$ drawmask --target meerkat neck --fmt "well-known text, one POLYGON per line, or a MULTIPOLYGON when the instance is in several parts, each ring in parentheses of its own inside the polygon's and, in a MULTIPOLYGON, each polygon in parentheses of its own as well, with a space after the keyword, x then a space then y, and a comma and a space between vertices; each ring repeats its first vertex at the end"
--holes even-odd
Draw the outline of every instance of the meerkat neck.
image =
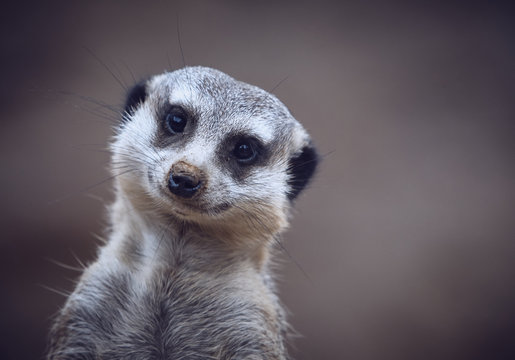
POLYGON ((222 228, 215 229, 217 225, 208 225, 202 226, 159 215, 154 212, 137 208, 127 197, 119 192, 111 209, 111 232, 106 250, 108 254, 103 257, 115 258, 120 262, 130 267, 156 268, 184 266, 203 268, 215 267, 221 264, 227 265, 233 263, 247 263, 260 272, 265 267, 269 257, 270 249, 273 239, 265 239, 256 237, 252 238, 252 233, 241 232, 236 234, 226 231, 222 228), (211 227, 211 231, 206 231, 206 227, 211 227))

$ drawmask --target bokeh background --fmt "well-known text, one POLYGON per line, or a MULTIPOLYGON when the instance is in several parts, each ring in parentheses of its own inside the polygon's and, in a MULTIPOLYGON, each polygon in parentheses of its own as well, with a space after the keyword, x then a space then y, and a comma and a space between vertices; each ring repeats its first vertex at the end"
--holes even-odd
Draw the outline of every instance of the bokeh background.
POLYGON ((178 27, 186 65, 209 65, 268 90, 282 82, 274 91, 311 133, 325 159, 314 183, 297 203, 291 228, 285 235, 286 254, 277 254, 283 260, 279 278, 281 296, 290 311, 293 327, 301 334, 291 352, 296 359, 515 359, 515 51, 514 12, 509 2, 327 1, 194 1, 165 1, 29 1, 2 5, 0 77, 1 234, 0 241, 1 320, 0 347, 1 359, 41 359, 50 320, 66 299, 57 292, 69 292, 78 273, 54 263, 76 266, 93 260, 105 223, 105 207, 112 197, 106 169, 109 155, 102 151, 112 133, 99 102, 117 106, 123 103, 125 87, 140 77, 184 66, 178 39, 178 27))

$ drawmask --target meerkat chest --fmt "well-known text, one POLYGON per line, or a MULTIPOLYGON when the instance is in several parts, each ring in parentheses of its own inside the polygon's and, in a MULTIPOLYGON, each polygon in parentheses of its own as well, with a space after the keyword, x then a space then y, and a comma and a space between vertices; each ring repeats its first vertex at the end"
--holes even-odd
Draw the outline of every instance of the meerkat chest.
POLYGON ((69 303, 67 322, 69 347, 85 354, 96 354, 99 358, 114 359, 200 359, 213 358, 220 359, 247 358, 265 351, 280 359, 281 339, 277 337, 280 319, 274 306, 271 302, 265 288, 245 283, 255 281, 250 278, 233 281, 225 279, 214 279, 208 274, 177 270, 159 273, 143 287, 134 286, 133 277, 128 274, 99 278, 89 277, 69 303))

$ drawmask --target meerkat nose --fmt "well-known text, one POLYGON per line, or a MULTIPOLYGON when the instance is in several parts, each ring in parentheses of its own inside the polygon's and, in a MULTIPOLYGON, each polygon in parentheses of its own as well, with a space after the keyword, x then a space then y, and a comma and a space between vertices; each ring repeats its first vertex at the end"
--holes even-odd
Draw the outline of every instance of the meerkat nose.
POLYGON ((198 168, 181 161, 172 166, 168 179, 168 189, 175 195, 185 198, 192 198, 203 185, 202 176, 202 172, 198 168))
POLYGON ((176 195, 186 198, 190 198, 200 189, 201 185, 201 181, 191 176, 185 175, 174 175, 172 174, 169 178, 168 187, 170 191, 176 195))

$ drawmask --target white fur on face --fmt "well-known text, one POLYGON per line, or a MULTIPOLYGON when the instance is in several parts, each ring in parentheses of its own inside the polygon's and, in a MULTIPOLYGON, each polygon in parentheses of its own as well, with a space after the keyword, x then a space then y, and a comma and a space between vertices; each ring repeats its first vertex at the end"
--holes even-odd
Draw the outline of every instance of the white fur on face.
POLYGON ((276 98, 260 89, 236 81, 224 74, 210 69, 187 68, 176 72, 159 75, 149 81, 147 98, 123 128, 113 144, 114 162, 121 162, 136 170, 124 177, 142 188, 159 207, 169 207, 169 211, 184 209, 183 204, 170 194, 166 186, 171 166, 180 161, 201 169, 207 175, 207 186, 198 198, 198 211, 214 209, 223 204, 250 205, 254 203, 266 203, 277 209, 285 209, 288 190, 287 159, 304 145, 308 136, 302 127, 276 98), (278 141, 282 149, 281 157, 271 156, 269 163, 249 170, 243 181, 235 179, 231 173, 221 166, 217 150, 229 133, 240 133, 257 138, 266 146, 278 141), (168 103, 194 108, 198 116, 195 132, 183 147, 156 147, 155 142, 161 120, 156 118, 156 108, 168 103), (214 89, 205 89, 206 84, 211 84, 214 89), (256 101, 247 98, 256 95, 256 101), (216 97, 210 94, 216 91, 216 97), (196 71, 202 74, 192 74, 196 71))

